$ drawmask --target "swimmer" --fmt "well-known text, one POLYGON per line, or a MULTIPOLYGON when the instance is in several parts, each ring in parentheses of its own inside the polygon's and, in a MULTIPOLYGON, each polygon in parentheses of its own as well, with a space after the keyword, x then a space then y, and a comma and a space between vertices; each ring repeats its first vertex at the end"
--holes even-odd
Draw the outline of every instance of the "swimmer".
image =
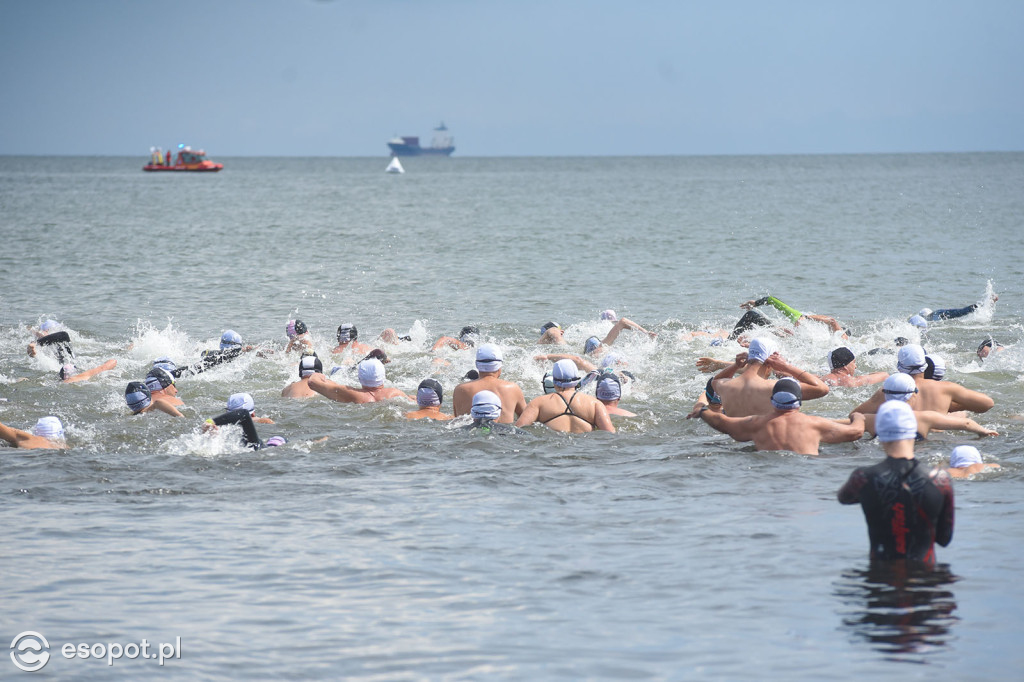
POLYGON ((471 408, 469 413, 473 423, 460 427, 465 431, 475 431, 485 435, 508 435, 525 433, 522 430, 511 424, 499 421, 503 413, 503 405, 501 397, 492 391, 482 390, 473 395, 471 408))
POLYGON ((372 350, 372 347, 358 341, 358 331, 355 325, 351 323, 342 323, 338 328, 337 332, 338 346, 331 350, 332 354, 341 354, 349 351, 355 355, 364 355, 372 350))
POLYGON ((242 354, 253 350, 255 346, 243 344, 241 336, 236 332, 229 329, 222 334, 220 341, 219 349, 213 350, 206 350, 202 352, 199 362, 185 367, 177 368, 172 372, 177 379, 183 376, 193 376, 206 371, 218 365, 234 360, 242 354))
POLYGON ((144 382, 150 390, 152 399, 157 400, 162 400, 177 407, 185 404, 177 395, 177 390, 173 374, 164 367, 154 366, 147 375, 144 382))
POLYGON ((443 402, 443 388, 437 380, 429 378, 422 381, 418 387, 416 401, 419 409, 405 414, 405 418, 410 420, 427 419, 444 421, 454 419, 453 415, 446 414, 441 412, 441 406, 443 402))
POLYGON ((180 417, 184 416, 176 407, 161 399, 153 400, 150 390, 145 383, 135 381, 128 384, 125 391, 125 401, 133 415, 142 414, 155 411, 163 412, 172 416, 180 417))
POLYGON ((832 316, 802 313, 794 309, 773 296, 768 295, 758 299, 747 301, 739 306, 751 312, 756 307, 768 304, 777 309, 793 322, 794 326, 799 326, 801 321, 807 319, 826 325, 833 333, 841 332, 843 338, 848 338, 849 332, 841 326, 839 322, 832 316))
POLYGON ((714 378, 709 378, 704 391, 699 397, 695 403, 691 411, 687 416, 687 419, 697 418, 704 407, 716 412, 722 412, 722 404, 720 396, 715 392, 712 383, 714 378))
POLYGON ((798 381, 789 376, 773 383, 770 399, 772 409, 771 413, 742 417, 731 417, 722 412, 715 412, 705 405, 697 415, 713 428, 740 442, 753 442, 758 451, 783 450, 803 455, 818 455, 820 443, 836 443, 856 441, 862 437, 864 432, 864 417, 858 414, 847 423, 799 412, 802 402, 802 388, 798 381))
POLYGON ((597 381, 595 392, 595 398, 603 404, 609 416, 636 417, 636 414, 619 407, 619 403, 621 398, 621 383, 618 377, 613 373, 604 373, 597 381))
MULTIPOLYGON (((918 423, 917 440, 925 440, 932 430, 963 430, 983 437, 990 436, 998 436, 997 432, 982 426, 973 420, 964 416, 944 413, 935 411, 917 409, 911 401, 919 392, 916 381, 910 376, 902 373, 894 373, 885 380, 881 389, 886 401, 898 400, 910 404, 918 423)), ((865 430, 873 436, 876 435, 876 414, 865 414, 865 430)))
POLYGON ((116 359, 109 359, 97 367, 86 370, 79 371, 73 363, 65 363, 58 372, 59 377, 63 383, 75 383, 88 380, 99 374, 112 370, 116 367, 117 363, 116 359))
POLYGON ((480 378, 457 385, 453 392, 453 410, 456 417, 470 414, 473 396, 480 391, 487 390, 500 396, 502 403, 502 412, 497 421, 501 423, 512 423, 526 410, 526 401, 521 387, 510 381, 501 379, 503 364, 503 355, 501 349, 493 344, 483 344, 476 349, 475 366, 480 378))
POLYGON ((285 352, 313 350, 313 343, 309 334, 306 324, 300 320, 289 320, 286 325, 286 334, 289 340, 288 344, 285 352))
POLYGON ((58 361, 62 364, 72 361, 75 357, 71 346, 70 336, 66 330, 55 330, 42 336, 37 336, 37 340, 28 344, 27 353, 30 357, 36 357, 37 353, 40 349, 52 347, 56 354, 58 361))
POLYGON ((393 398, 413 399, 399 389, 383 386, 386 377, 384 364, 376 359, 369 359, 358 363, 358 379, 360 383, 360 388, 356 389, 333 382, 322 374, 315 373, 309 377, 308 387, 335 402, 360 404, 377 402, 393 398))
POLYGON ((919 330, 922 337, 922 339, 927 332, 928 328, 928 324, 925 318, 917 314, 908 318, 907 322, 919 330))
POLYGON ((455 350, 463 350, 467 348, 475 346, 480 333, 479 328, 475 326, 464 326, 459 334, 457 339, 449 336, 441 336, 432 346, 431 351, 434 352, 446 347, 455 350))
MULTIPOLYGON (((919 393, 909 401, 913 410, 926 411, 935 411, 946 415, 954 407, 958 410, 966 410, 977 413, 984 413, 994 406, 992 398, 981 392, 971 390, 950 381, 937 382, 925 379, 924 374, 927 365, 924 348, 916 344, 909 344, 900 348, 897 358, 897 369, 900 373, 909 374, 914 380, 919 393)), ((880 389, 866 401, 853 410, 866 414, 875 413, 885 401, 884 390, 880 389)))
POLYGON ((217 432, 219 426, 236 425, 242 427, 242 444, 254 450, 282 445, 288 442, 284 436, 276 435, 271 437, 264 443, 260 438, 256 429, 253 418, 250 412, 243 407, 225 412, 213 418, 207 419, 202 429, 203 433, 217 432))
POLYGON ((309 387, 309 381, 311 376, 316 373, 323 374, 323 368, 322 363, 315 353, 304 353, 300 359, 298 365, 298 371, 299 379, 285 387, 282 391, 281 397, 302 399, 314 397, 319 394, 309 387))
POLYGON ((954 523, 954 496, 950 475, 944 470, 927 471, 914 456, 914 445, 918 426, 913 411, 906 403, 897 400, 884 403, 879 409, 876 420, 878 437, 886 454, 885 460, 873 466, 857 468, 836 494, 840 504, 860 504, 868 527, 871 559, 921 561, 928 565, 935 564, 934 542, 946 547, 952 539, 954 523))
POLYGON ((799 369, 785 361, 778 353, 774 340, 767 338, 756 338, 750 342, 748 352, 737 355, 736 361, 716 375, 713 382, 714 391, 721 397, 725 413, 731 417, 743 417, 772 413, 771 396, 775 382, 769 378, 773 371, 778 375, 794 377, 801 384, 802 400, 816 399, 828 394, 829 388, 819 377, 807 371, 799 369), (735 375, 743 367, 743 374, 735 375))
POLYGON ((47 416, 39 419, 30 431, 20 430, 0 423, 0 438, 16 448, 29 449, 66 449, 65 434, 59 418, 52 416, 47 416))
POLYGON ((563 331, 560 325, 554 322, 549 322, 541 327, 541 335, 538 341, 538 345, 568 345, 563 335, 563 331))
POLYGON ((534 398, 528 405, 516 422, 516 426, 523 426, 539 422, 551 429, 564 432, 579 433, 589 432, 596 429, 614 433, 615 429, 604 403, 577 390, 580 379, 578 368, 571 360, 564 359, 556 362, 552 371, 555 392, 534 398))
POLYGON ((829 386, 856 387, 883 382, 888 375, 884 372, 876 372, 865 375, 856 376, 856 363, 854 354, 848 347, 839 347, 829 353, 828 360, 831 372, 821 377, 829 386))
POLYGON ((532 357, 536 362, 557 362, 564 359, 571 360, 581 372, 587 373, 596 371, 598 368, 596 364, 578 355, 570 354, 539 354, 532 357))
POLYGON ((1002 351, 1004 347, 1000 344, 996 343, 991 337, 981 343, 977 349, 976 353, 979 359, 982 360, 986 359, 993 352, 1002 351))
POLYGON ((642 332, 647 335, 652 339, 657 338, 657 333, 648 331, 638 324, 626 318, 618 318, 612 328, 602 340, 593 335, 586 340, 584 347, 584 355, 596 356, 604 353, 616 340, 621 332, 626 329, 642 332))
MULTIPOLYGON (((986 302, 978 302, 962 308, 933 310, 929 308, 923 308, 916 314, 928 321, 935 321, 953 319, 963 317, 975 311, 986 304, 986 302)), ((989 301, 993 304, 998 301, 998 294, 992 293, 989 297, 989 301)))
POLYGON ((254 422, 266 424, 274 424, 274 421, 268 417, 256 417, 255 410, 254 400, 250 393, 237 393, 229 396, 226 407, 228 412, 240 409, 244 409, 249 412, 254 422))
POLYGON ((976 447, 968 445, 955 446, 951 454, 949 465, 946 470, 952 478, 965 478, 988 469, 996 469, 1001 468, 999 464, 991 463, 984 463, 980 453, 976 447))

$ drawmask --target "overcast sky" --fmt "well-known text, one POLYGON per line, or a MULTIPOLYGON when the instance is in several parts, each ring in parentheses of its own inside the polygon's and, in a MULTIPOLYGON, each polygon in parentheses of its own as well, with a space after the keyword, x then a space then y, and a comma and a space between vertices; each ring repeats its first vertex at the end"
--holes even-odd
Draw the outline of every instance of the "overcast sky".
POLYGON ((1024 150, 1024 3, 1013 0, 806 1, 560 0, 172 0, 0 0, 0 154, 148 155, 149 147, 184 143, 204 147, 211 156, 387 156, 386 141, 395 134, 431 137, 431 128, 444 119, 454 137, 458 156, 506 156, 835 153, 1024 150))

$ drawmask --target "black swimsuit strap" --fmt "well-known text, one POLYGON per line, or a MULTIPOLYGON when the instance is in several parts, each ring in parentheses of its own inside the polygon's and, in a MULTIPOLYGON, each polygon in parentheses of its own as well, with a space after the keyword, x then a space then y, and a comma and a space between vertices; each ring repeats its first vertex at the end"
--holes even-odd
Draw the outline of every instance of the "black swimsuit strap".
POLYGON ((563 401, 565 404, 565 408, 563 412, 541 422, 545 424, 562 416, 566 416, 575 417, 595 427, 594 423, 589 421, 572 411, 571 407, 571 403, 578 393, 576 390, 567 401, 562 393, 556 393, 563 401))

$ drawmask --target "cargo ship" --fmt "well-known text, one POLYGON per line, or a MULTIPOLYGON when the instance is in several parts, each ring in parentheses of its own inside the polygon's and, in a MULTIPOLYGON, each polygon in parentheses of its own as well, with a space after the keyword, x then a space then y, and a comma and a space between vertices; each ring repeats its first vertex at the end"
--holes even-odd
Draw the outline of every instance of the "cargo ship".
POLYGON ((173 164, 170 150, 166 151, 166 157, 161 150, 157 148, 151 149, 151 162, 143 167, 143 171, 174 171, 197 172, 216 172, 223 169, 223 164, 211 161, 205 158, 205 150, 193 150, 190 146, 179 145, 179 150, 173 164))
POLYGON ((449 156, 455 151, 454 139, 448 135, 448 130, 442 121, 439 126, 434 129, 434 135, 429 147, 420 147, 419 136, 410 136, 396 137, 386 142, 393 156, 406 156, 435 155, 449 156))

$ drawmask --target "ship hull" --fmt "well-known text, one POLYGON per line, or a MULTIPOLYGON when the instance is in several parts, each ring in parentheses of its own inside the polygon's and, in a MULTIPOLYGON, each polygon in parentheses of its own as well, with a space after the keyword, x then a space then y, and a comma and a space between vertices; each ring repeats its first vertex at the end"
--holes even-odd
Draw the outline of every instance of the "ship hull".
POLYGON ((389 148, 394 156, 404 157, 415 156, 449 156, 455 151, 455 146, 437 148, 433 147, 424 147, 393 143, 388 143, 389 148))

